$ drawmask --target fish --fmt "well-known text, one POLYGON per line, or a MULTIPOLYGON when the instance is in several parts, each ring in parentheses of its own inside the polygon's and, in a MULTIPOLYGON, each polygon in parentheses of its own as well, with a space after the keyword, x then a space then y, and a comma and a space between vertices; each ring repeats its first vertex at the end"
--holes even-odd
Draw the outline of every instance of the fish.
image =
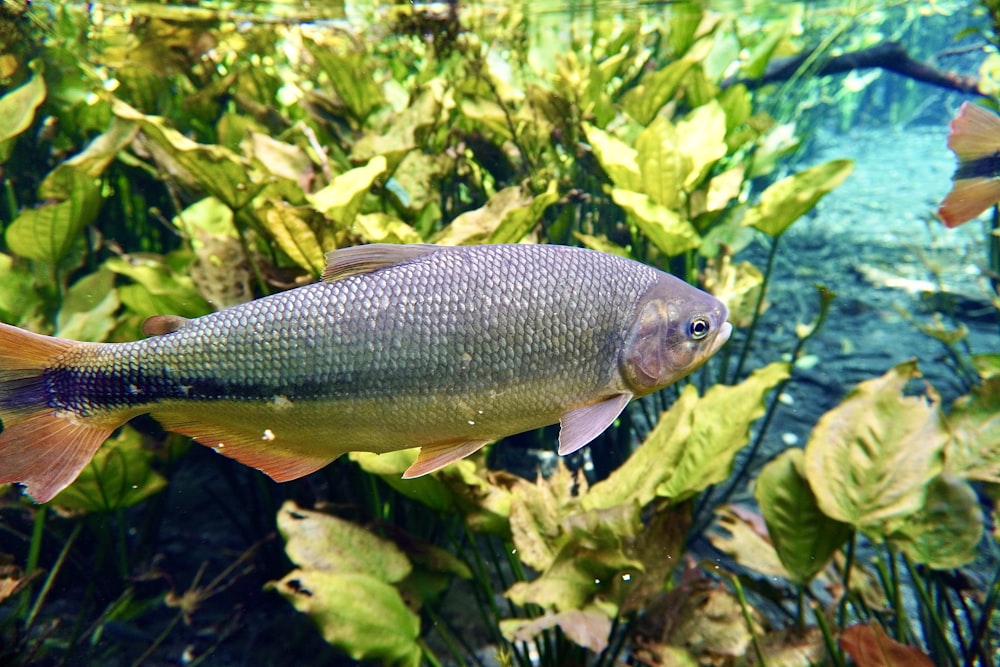
POLYGON ((147 339, 112 343, 80 342, 37 334, 3 323, 0 330, 0 483, 18 483, 35 502, 47 502, 72 482, 116 429, 140 414, 152 415, 165 430, 183 434, 280 482, 309 475, 348 451, 388 452, 420 446, 417 458, 402 476, 411 478, 430 473, 506 436, 559 423, 558 450, 563 456, 588 444, 616 420, 630 400, 658 390, 688 375, 720 349, 732 332, 725 303, 674 276, 636 261, 589 249, 543 244, 465 246, 370 244, 331 251, 320 281, 191 319, 168 315, 150 317, 144 328, 147 339))
POLYGON ((954 228, 977 217, 987 209, 1000 201, 1000 117, 979 105, 964 102, 955 118, 951 121, 947 146, 956 154, 958 165, 953 176, 953 186, 939 206, 938 215, 948 228, 954 228))

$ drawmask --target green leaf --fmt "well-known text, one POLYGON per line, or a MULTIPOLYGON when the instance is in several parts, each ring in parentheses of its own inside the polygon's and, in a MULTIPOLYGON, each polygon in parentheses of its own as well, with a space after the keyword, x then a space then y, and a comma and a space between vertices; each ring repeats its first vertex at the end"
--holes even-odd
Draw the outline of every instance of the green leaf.
POLYGON ((638 123, 643 126, 649 125, 663 106, 674 96, 684 77, 697 60, 698 54, 693 57, 685 57, 670 63, 663 68, 642 77, 637 85, 625 93, 621 100, 621 108, 638 123))
POLYGON ((370 214, 362 214, 355 217, 351 232, 359 236, 367 243, 390 243, 397 244, 420 243, 422 239, 418 232, 409 225, 395 217, 384 213, 374 213, 370 214))
POLYGON ((641 191, 643 187, 638 162, 638 151, 607 132, 585 122, 583 126, 586 139, 601 167, 615 186, 626 190, 641 191))
POLYGON ((658 205, 670 209, 677 209, 683 200, 683 183, 691 165, 687 155, 678 149, 680 140, 677 128, 665 117, 659 116, 639 134, 636 141, 637 161, 641 177, 641 191, 658 205))
POLYGON ((852 160, 840 159, 815 166, 776 182, 764 190, 757 205, 748 210, 743 220, 743 225, 754 227, 771 236, 779 236, 794 222, 814 207, 824 196, 842 183, 853 170, 852 160))
POLYGON ((915 361, 898 365, 879 378, 860 383, 841 404, 822 416, 816 425, 805 448, 804 469, 821 511, 829 517, 850 524, 875 537, 880 537, 885 521, 909 516, 923 507, 926 486, 941 470, 941 450, 947 437, 938 410, 921 397, 906 397, 901 394, 908 381, 919 375, 915 361))
POLYGON ((704 178, 710 168, 728 152, 725 140, 727 128, 726 113, 717 100, 713 99, 709 102, 696 108, 677 124, 677 149, 686 159, 686 171, 682 186, 687 191, 693 190, 704 178))
POLYGON ((422 655, 417 643, 420 627, 419 617, 407 607, 396 588, 370 575, 360 572, 331 572, 319 570, 294 570, 279 581, 267 585, 278 592, 299 611, 306 614, 317 626, 326 642, 343 650, 353 659, 378 661, 388 664, 418 667, 422 655))
POLYGON ((995 375, 986 379, 968 395, 955 400, 951 413, 944 419, 951 436, 944 448, 945 472, 967 479, 1000 484, 1000 375, 995 375))
POLYGON ((103 267, 101 269, 82 278, 71 286, 64 295, 56 320, 56 336, 75 340, 101 342, 107 340, 116 324, 115 314, 121 305, 115 286, 115 274, 103 267))
MULTIPOLYGON (((402 473, 416 461, 418 449, 413 448, 380 454, 365 452, 351 452, 347 455, 365 471, 378 476, 391 487, 401 494, 440 512, 454 511, 454 498, 448 487, 435 475, 426 475, 412 479, 401 479, 402 473)), ((462 465, 461 461, 454 465, 462 465)))
POLYGON ((14 143, 14 139, 31 127, 37 110, 45 100, 46 94, 46 86, 41 73, 43 60, 31 61, 29 66, 34 72, 27 82, 0 97, 0 165, 8 159, 14 143))
POLYGON ((585 234, 574 231, 573 236, 582 243, 585 247, 629 259, 633 259, 631 253, 628 249, 610 241, 607 237, 602 235, 598 236, 585 234))
POLYGON ((770 536, 781 562, 796 583, 805 584, 824 568, 833 554, 851 536, 850 526, 830 518, 823 514, 803 472, 803 452, 799 449, 790 449, 775 458, 762 469, 756 482, 755 497, 766 522, 770 536))
POLYGON ((962 567, 976 559, 978 545, 983 533, 983 516, 976 493, 965 480, 947 474, 943 474, 936 477, 927 488, 923 506, 915 513, 906 517, 889 536, 889 540, 915 561, 935 569, 950 569, 962 567))
POLYGON ((297 207, 280 200, 265 199, 255 203, 255 216, 277 245, 295 264, 311 273, 315 277, 320 276, 326 266, 325 251, 338 246, 327 227, 329 223, 322 214, 310 207, 297 207))
POLYGON ((500 631, 509 642, 532 642, 545 631, 555 627, 560 628, 569 640, 597 654, 604 650, 607 646, 613 623, 606 612, 596 607, 589 607, 584 609, 575 609, 557 613, 547 613, 539 617, 531 619, 521 618, 507 619, 500 621, 500 631))
POLYGON ((630 215, 630 219, 637 225, 642 233, 667 257, 673 257, 695 248, 700 244, 700 236, 691 223, 683 219, 675 212, 657 203, 645 194, 614 188, 611 193, 612 199, 630 215))
POLYGON ((742 67, 745 77, 749 79, 759 79, 764 73, 777 47, 785 38, 791 26, 799 24, 800 16, 796 15, 779 22, 767 22, 767 33, 750 51, 749 57, 742 67))
POLYGON ((212 311, 210 305, 202 298, 187 271, 187 265, 173 260, 186 258, 175 254, 164 257, 137 254, 126 258, 113 257, 105 261, 104 266, 116 273, 129 277, 135 284, 119 286, 118 291, 122 302, 141 319, 155 315, 170 314, 185 317, 197 317, 212 311))
POLYGON ((44 204, 37 208, 23 210, 6 230, 6 241, 11 251, 22 257, 50 264, 57 264, 79 240, 82 230, 96 218, 101 202, 100 190, 94 179, 86 174, 71 168, 53 171, 40 188, 40 195, 45 198, 58 198, 62 201, 44 204))
POLYGON ((315 193, 307 196, 311 204, 320 212, 345 227, 351 225, 361 207, 364 197, 377 179, 387 172, 387 160, 381 156, 375 156, 364 166, 353 169, 337 176, 330 185, 315 193))
POLYGON ((108 130, 92 140, 83 151, 62 163, 57 169, 71 167, 93 178, 99 177, 120 152, 131 143, 138 133, 138 124, 113 117, 108 130))
POLYGON ((490 197, 484 206, 461 214, 443 229, 433 242, 442 245, 466 245, 484 243, 493 236, 509 215, 521 216, 525 210, 530 212, 535 198, 527 191, 519 186, 512 186, 499 191, 490 197))
POLYGON ((492 244, 509 243, 515 243, 521 241, 541 220, 545 210, 559 199, 557 180, 551 180, 546 191, 534 197, 529 206, 512 208, 507 210, 503 218, 490 235, 487 242, 492 244))
MULTIPOLYGON (((191 181, 222 201, 235 211, 241 209, 254 198, 262 186, 259 178, 243 160, 240 156, 224 146, 199 144, 167 125, 165 119, 154 116, 148 116, 119 100, 114 100, 113 113, 120 118, 138 123, 144 136, 158 149, 157 160, 165 165, 164 171, 176 170, 182 180, 186 174, 191 181)), ((179 178, 171 173, 171 181, 179 178)))
POLYGON ((307 510, 299 507, 292 501, 286 501, 278 513, 277 521, 278 529, 286 542, 285 551, 291 561, 305 570, 318 570, 329 573, 363 574, 389 584, 401 581, 410 574, 412 568, 408 559, 393 542, 380 538, 362 527, 329 514, 307 510))
POLYGON ((688 384, 672 407, 661 416, 656 426, 632 456, 606 479, 594 485, 584 497, 583 506, 589 508, 607 508, 628 503, 644 506, 657 497, 666 497, 679 502, 696 494, 711 484, 722 481, 729 475, 735 455, 749 440, 749 425, 764 413, 764 396, 789 374, 789 364, 776 362, 754 372, 743 382, 736 386, 715 385, 700 399, 693 385, 688 384))
POLYGON ((330 79, 333 89, 344 103, 358 126, 362 125, 371 113, 386 101, 375 79, 371 57, 364 52, 338 52, 339 50, 306 38, 305 45, 330 79))
POLYGON ((136 505, 166 487, 166 480, 151 468, 152 455, 143 447, 142 434, 127 426, 119 435, 109 440, 99 449, 89 465, 84 468, 73 484, 62 491, 50 503, 69 512, 106 512, 136 505))

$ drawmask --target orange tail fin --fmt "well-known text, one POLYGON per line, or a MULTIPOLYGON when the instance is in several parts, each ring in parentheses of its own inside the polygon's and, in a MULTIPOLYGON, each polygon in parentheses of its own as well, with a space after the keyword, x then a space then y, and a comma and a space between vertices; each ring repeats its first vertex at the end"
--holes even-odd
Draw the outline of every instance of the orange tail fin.
POLYGON ((51 407, 44 374, 60 354, 80 343, 36 334, 0 323, 0 420, 4 429, 0 433, 0 483, 21 483, 36 502, 47 502, 75 479, 118 424, 90 422, 85 418, 51 407))
POLYGON ((950 125, 948 144, 959 160, 959 166, 954 177, 953 187, 942 202, 937 213, 948 227, 956 227, 977 217, 1000 200, 1000 174, 994 172, 1000 162, 1000 117, 980 106, 964 102, 950 125))

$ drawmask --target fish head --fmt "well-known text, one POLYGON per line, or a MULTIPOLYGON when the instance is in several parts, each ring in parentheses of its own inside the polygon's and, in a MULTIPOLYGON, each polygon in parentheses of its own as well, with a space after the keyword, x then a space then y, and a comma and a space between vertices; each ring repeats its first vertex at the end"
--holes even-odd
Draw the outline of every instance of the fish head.
POLYGON ((622 375, 630 390, 638 397, 669 385, 693 372, 722 347, 732 333, 732 325, 727 322, 728 309, 720 300, 668 274, 664 274, 639 302, 620 360, 622 375))

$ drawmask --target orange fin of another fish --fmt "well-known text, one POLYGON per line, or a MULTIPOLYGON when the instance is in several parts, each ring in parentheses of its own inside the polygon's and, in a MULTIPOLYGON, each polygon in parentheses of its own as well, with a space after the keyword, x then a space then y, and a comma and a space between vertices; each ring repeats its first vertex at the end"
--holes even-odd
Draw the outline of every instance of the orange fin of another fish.
POLYGON ((563 456, 576 451, 589 443, 609 427, 618 417, 633 397, 630 393, 616 395, 599 403, 581 407, 568 411, 561 416, 558 453, 563 456))
POLYGON ((956 180, 951 190, 942 202, 937 213, 947 226, 951 228, 956 227, 975 218, 991 206, 1000 201, 1000 178, 973 178, 956 180))
POLYGON ((1000 117, 979 105, 964 102, 955 118, 951 121, 948 145, 961 162, 965 162, 990 156, 1000 151, 1000 117))
POLYGON ((410 261, 439 250, 442 247, 429 244, 370 244, 334 250, 326 253, 327 265, 322 274, 322 281, 332 282, 356 275, 371 273, 380 269, 410 261))
POLYGON ((0 438, 0 483, 21 483, 36 502, 46 502, 71 483, 88 463, 104 441, 126 418, 107 417, 98 421, 58 411, 49 406, 44 373, 64 351, 81 343, 36 334, 0 323, 0 418, 3 428, 0 438))
POLYGON ((492 440, 472 440, 468 441, 435 443, 422 446, 417 459, 402 475, 402 479, 412 479, 435 471, 453 462, 469 456, 490 442, 492 440))
POLYGON ((189 436, 220 454, 263 472, 278 482, 290 481, 313 473, 331 463, 337 457, 319 456, 310 453, 311 447, 307 444, 285 440, 268 430, 258 430, 246 425, 240 425, 215 423, 178 412, 154 409, 150 414, 167 430, 189 436))
POLYGON ((174 332, 187 325, 190 321, 190 319, 175 315, 155 315, 148 318, 143 322, 142 329, 143 333, 147 336, 159 336, 174 332))

